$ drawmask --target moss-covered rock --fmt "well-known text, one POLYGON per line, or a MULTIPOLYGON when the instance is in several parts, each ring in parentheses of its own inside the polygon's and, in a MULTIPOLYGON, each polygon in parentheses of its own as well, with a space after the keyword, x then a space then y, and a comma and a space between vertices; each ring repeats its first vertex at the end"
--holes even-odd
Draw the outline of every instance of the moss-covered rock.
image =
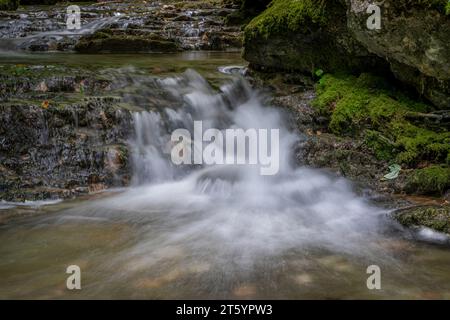
POLYGON ((15 10, 17 9, 19 4, 19 0, 0 0, 0 10, 15 10))
POLYGON ((169 40, 155 34, 141 34, 130 31, 130 32, 119 30, 107 30, 100 30, 91 35, 84 37, 76 44, 75 49, 77 52, 84 53, 129 53, 152 52, 175 52, 180 50, 177 44, 173 40, 169 40))
POLYGON ((394 213, 394 217, 403 225, 407 227, 427 227, 439 232, 445 233, 450 235, 450 206, 446 205, 447 206, 422 206, 410 208, 399 210, 394 213))
POLYGON ((236 0, 235 3, 240 6, 239 10, 227 16, 227 24, 244 24, 248 23, 251 19, 266 9, 271 0, 236 0))
POLYGON ((120 148, 126 148, 127 140, 132 129, 131 114, 122 109, 117 100, 106 97, 80 99, 74 103, 55 104, 52 100, 45 105, 37 101, 0 103, 0 132, 2 139, 0 146, 0 172, 3 176, 0 180, 0 199, 10 201, 34 200, 60 197, 64 198, 87 192, 93 176, 105 186, 122 185, 128 181, 130 171, 126 159, 121 159, 120 148), (20 134, 15 133, 20 127, 20 134))
POLYGON ((416 170, 408 177, 405 189, 410 193, 429 194, 444 194, 444 192, 450 188, 450 166, 441 166, 435 165, 427 168, 416 170))
POLYGON ((350 75, 324 75, 317 86, 317 96, 312 104, 321 115, 329 119, 328 128, 330 132, 339 136, 350 136, 356 139, 362 139, 378 158, 389 163, 397 163, 407 170, 403 173, 405 182, 401 187, 401 191, 422 194, 442 194, 449 188, 450 180, 449 170, 450 148, 450 134, 447 121, 434 126, 426 121, 431 118, 435 121, 440 121, 439 113, 433 113, 433 107, 425 103, 412 100, 400 92, 396 91, 393 85, 382 78, 368 74, 362 74, 358 77, 350 75), (426 168, 416 170, 419 165, 426 168))

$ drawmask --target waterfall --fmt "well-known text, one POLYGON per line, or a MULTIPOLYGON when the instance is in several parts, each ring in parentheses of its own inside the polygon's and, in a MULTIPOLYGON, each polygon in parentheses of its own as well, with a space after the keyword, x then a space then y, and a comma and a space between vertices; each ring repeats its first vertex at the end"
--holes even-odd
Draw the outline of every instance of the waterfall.
POLYGON ((310 168, 296 166, 292 163, 294 146, 300 135, 285 128, 286 116, 278 109, 265 105, 260 94, 251 88, 245 80, 238 76, 215 91, 199 74, 191 70, 181 76, 158 80, 159 85, 170 95, 179 100, 181 104, 162 106, 157 110, 137 112, 133 115, 135 130, 134 138, 130 139, 134 169, 134 185, 123 194, 92 204, 90 212, 101 215, 142 222, 157 219, 161 225, 158 233, 150 232, 129 255, 144 257, 152 256, 155 248, 179 246, 197 258, 219 260, 232 257, 237 264, 252 261, 257 257, 268 256, 291 250, 307 250, 317 248, 364 256, 368 255, 378 231, 377 219, 385 212, 368 204, 366 200, 356 195, 348 181, 310 168), (184 128, 193 133, 194 121, 201 121, 205 128, 279 129, 280 167, 278 174, 271 176, 262 176, 258 170, 259 165, 173 165, 170 156, 170 133, 177 128, 184 128))

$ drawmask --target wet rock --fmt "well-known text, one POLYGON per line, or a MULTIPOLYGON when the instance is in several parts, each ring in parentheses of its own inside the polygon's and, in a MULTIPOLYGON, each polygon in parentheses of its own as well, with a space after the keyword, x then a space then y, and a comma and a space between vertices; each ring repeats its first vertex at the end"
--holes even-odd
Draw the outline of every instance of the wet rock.
POLYGON ((155 34, 143 35, 132 33, 128 33, 120 31, 101 30, 92 35, 82 38, 75 46, 75 51, 82 53, 130 53, 153 52, 175 52, 180 50, 178 46, 174 41, 163 38, 155 34))
POLYGON ((315 4, 311 1, 274 1, 272 6, 250 22, 245 29, 244 36, 244 58, 250 62, 250 66, 258 70, 267 71, 276 70, 291 71, 297 71, 313 75, 316 69, 321 69, 327 72, 333 72, 346 69, 359 70, 376 69, 383 65, 383 61, 375 55, 370 53, 353 38, 346 24, 346 6, 340 1, 327 2, 326 6, 322 4, 315 4))
POLYGON ((395 211, 393 215, 401 224, 407 227, 426 227, 434 230, 440 232, 450 235, 450 205, 443 205, 441 206, 419 206, 402 209, 395 211))
MULTIPOLYGON (((380 156, 380 148, 375 147, 368 138, 368 131, 364 129, 368 122, 360 121, 354 116, 350 117, 356 124, 346 123, 341 127, 348 134, 342 134, 334 131, 330 123, 336 124, 336 120, 330 119, 330 114, 323 113, 320 109, 313 105, 324 92, 313 90, 313 80, 298 74, 261 73, 251 70, 247 74, 254 86, 261 88, 270 88, 272 96, 271 104, 288 110, 291 129, 298 130, 303 134, 301 139, 296 146, 296 160, 301 165, 306 165, 317 168, 324 168, 354 181, 360 190, 379 193, 387 195, 400 193, 430 195, 442 195, 448 190, 450 181, 449 168, 444 164, 430 164, 430 160, 426 162, 419 168, 402 163, 402 168, 398 177, 394 179, 383 178, 389 171, 389 165, 396 161, 395 156, 385 157, 380 156), (362 125, 363 129, 357 129, 362 125)), ((352 81, 349 89, 353 93, 357 92, 357 81, 352 81)), ((439 158, 435 157, 434 161, 445 161, 446 154, 444 150, 443 157, 439 158)), ((447 147, 445 140, 441 139, 443 150, 447 147)), ((432 136, 437 133, 426 131, 426 136, 432 136)), ((413 156, 420 159, 423 155, 419 152, 413 156)), ((441 142, 439 139, 434 139, 435 147, 441 142)), ((330 108, 335 111, 336 105, 331 104, 330 108)), ((337 93, 341 97, 345 97, 345 93, 337 93)), ((426 145, 416 149, 423 151, 426 145)), ((347 111, 339 114, 349 114, 347 111)), ((425 153, 424 158, 431 153, 425 153)))
POLYGON ((186 1, 168 5, 158 2, 153 2, 149 4, 145 1, 114 1, 109 3, 79 4, 81 11, 81 30, 67 30, 66 21, 66 4, 58 3, 50 7, 21 7, 19 13, 0 13, 0 39, 6 40, 4 45, 14 49, 37 51, 63 51, 72 50, 76 47, 78 52, 143 52, 156 51, 160 52, 175 51, 181 48, 185 50, 208 50, 239 49, 241 45, 241 32, 239 27, 226 27, 225 16, 237 10, 225 7, 221 2, 199 1, 186 1), (204 33, 217 34, 217 38, 221 40, 220 45, 215 42, 211 42, 203 38, 204 33), (95 34, 98 30, 107 31, 108 36, 95 34))
POLYGON ((39 106, 14 103, 0 106, 0 131, 2 138, 0 146, 0 158, 3 172, 1 181, 2 199, 14 201, 28 199, 64 198, 88 191, 95 192, 116 185, 123 185, 128 179, 129 171, 127 157, 127 141, 131 128, 131 114, 127 112, 117 112, 121 108, 110 98, 96 98, 77 103, 43 109, 39 106), (20 127, 20 134, 16 131, 20 127))

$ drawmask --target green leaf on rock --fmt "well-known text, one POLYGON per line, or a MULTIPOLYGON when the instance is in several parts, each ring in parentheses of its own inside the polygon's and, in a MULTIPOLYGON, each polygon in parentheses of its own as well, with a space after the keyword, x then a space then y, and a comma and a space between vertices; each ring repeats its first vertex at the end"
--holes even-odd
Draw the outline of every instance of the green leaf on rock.
POLYGON ((315 75, 320 78, 324 73, 325 72, 321 69, 319 69, 315 71, 315 75))
POLYGON ((394 164, 390 166, 389 167, 390 172, 383 177, 386 180, 392 180, 397 178, 401 170, 401 166, 397 164, 394 164))

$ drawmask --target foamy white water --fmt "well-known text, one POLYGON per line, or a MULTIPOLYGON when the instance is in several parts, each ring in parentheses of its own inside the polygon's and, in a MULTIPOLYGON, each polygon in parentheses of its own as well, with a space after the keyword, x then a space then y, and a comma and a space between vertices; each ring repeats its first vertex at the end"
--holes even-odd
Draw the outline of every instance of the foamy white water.
POLYGON ((134 113, 135 137, 130 141, 134 168, 134 185, 127 191, 115 197, 93 203, 84 208, 89 214, 145 223, 156 220, 160 225, 157 233, 150 231, 129 255, 142 258, 150 256, 155 249, 180 247, 199 259, 211 259, 213 251, 213 260, 232 259, 234 263, 250 263, 265 256, 275 255, 291 250, 317 248, 364 256, 371 255, 378 228, 377 219, 386 212, 372 206, 354 193, 348 181, 328 175, 320 171, 293 165, 293 144, 301 137, 285 128, 286 116, 276 109, 264 105, 257 91, 252 90, 244 79, 238 78, 221 88, 219 93, 212 90, 204 79, 193 71, 187 71, 183 76, 159 81, 170 93, 183 99, 184 106, 175 110, 169 106, 157 111, 134 113), (185 128, 192 131, 194 120, 201 120, 207 128, 280 129, 280 172, 274 176, 261 176, 257 165, 175 166, 170 159, 170 133, 177 128, 185 128))

